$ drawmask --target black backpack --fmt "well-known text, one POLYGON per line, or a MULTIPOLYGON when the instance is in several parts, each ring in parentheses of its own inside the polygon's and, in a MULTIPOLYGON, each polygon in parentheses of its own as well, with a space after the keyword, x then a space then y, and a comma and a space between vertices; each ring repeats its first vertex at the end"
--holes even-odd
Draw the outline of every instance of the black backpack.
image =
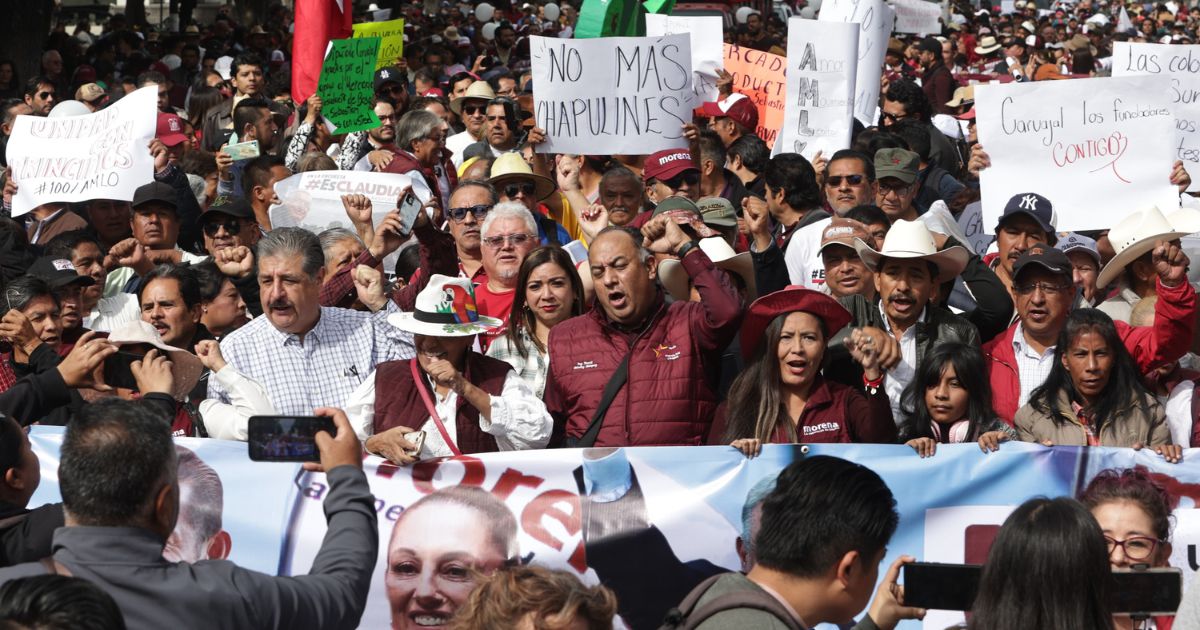
POLYGON ((762 589, 750 589, 727 593, 713 599, 697 609, 697 603, 719 578, 727 574, 718 574, 707 579, 692 590, 678 606, 668 611, 660 630, 693 630, 718 613, 735 609, 753 609, 770 613, 791 630, 807 630, 796 622, 789 611, 774 597, 762 589))

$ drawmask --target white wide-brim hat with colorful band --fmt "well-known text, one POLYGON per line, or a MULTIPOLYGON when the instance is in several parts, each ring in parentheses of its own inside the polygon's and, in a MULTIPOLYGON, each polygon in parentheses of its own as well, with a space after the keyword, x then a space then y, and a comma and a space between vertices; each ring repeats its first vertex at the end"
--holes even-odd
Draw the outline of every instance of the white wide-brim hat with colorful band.
POLYGON ((475 335, 502 327, 505 323, 499 319, 479 315, 471 280, 436 274, 431 277, 427 286, 417 295, 414 311, 389 315, 387 321, 392 325, 407 332, 418 335, 444 337, 458 337, 475 335))

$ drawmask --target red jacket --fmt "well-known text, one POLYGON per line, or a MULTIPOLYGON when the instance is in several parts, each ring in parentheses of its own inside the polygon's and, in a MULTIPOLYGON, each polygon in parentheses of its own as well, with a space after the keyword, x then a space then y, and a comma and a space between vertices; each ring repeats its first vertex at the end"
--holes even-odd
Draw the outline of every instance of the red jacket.
POLYGON ((443 208, 448 210, 450 193, 457 187, 457 172, 450 159, 450 152, 444 151, 439 164, 447 179, 449 188, 443 191, 439 186, 439 180, 433 168, 420 164, 412 154, 401 149, 396 149, 393 158, 380 172, 406 174, 416 171, 420 172, 433 195, 439 199, 443 208))
POLYGON ((741 304, 733 285, 717 271, 708 256, 697 249, 681 261, 701 296, 701 301, 666 304, 660 290, 653 314, 641 332, 627 333, 615 328, 597 302, 591 311, 553 327, 548 340, 550 361, 544 400, 555 421, 555 445, 566 435, 580 438, 585 432, 600 402, 603 389, 628 351, 632 349, 627 380, 609 407, 594 446, 702 445, 718 403, 716 394, 705 378, 705 361, 720 362, 719 353, 732 339, 740 324, 741 304))
MULTIPOLYGON (((819 375, 812 387, 810 396, 796 424, 796 443, 870 443, 893 444, 897 441, 897 427, 893 419, 889 400, 883 388, 877 388, 874 394, 868 394, 859 389, 828 380, 819 375)), ((709 444, 725 445, 729 443, 725 435, 727 429, 725 403, 722 403, 708 440, 709 444)), ((770 443, 793 443, 785 426, 777 426, 770 443)))
MULTIPOLYGON (((1153 327, 1133 327, 1119 321, 1114 322, 1117 331, 1142 373, 1179 359, 1191 346, 1194 330, 1196 306, 1196 292, 1187 281, 1171 289, 1159 282, 1157 286, 1158 299, 1155 306, 1155 319, 1153 327)), ((1020 381, 1013 343, 1016 323, 983 347, 992 392, 994 409, 997 415, 1010 425, 1019 406, 1020 381)))

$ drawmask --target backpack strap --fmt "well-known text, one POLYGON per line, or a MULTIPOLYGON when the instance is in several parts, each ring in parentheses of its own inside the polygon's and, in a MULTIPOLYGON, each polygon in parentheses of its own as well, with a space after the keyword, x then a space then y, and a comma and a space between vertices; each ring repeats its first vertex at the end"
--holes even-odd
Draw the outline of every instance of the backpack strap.
POLYGON ((662 629, 683 627, 688 618, 695 608, 698 601, 712 586, 725 573, 719 573, 706 579, 695 587, 678 606, 669 610, 666 615, 662 629))
POLYGON ((688 594, 679 606, 668 611, 662 629, 680 628, 690 630, 698 627, 712 616, 724 611, 738 609, 749 609, 760 610, 771 614, 791 630, 805 630, 792 616, 790 612, 776 599, 768 593, 759 588, 728 593, 718 596, 697 609, 697 603, 725 573, 712 576, 701 583, 688 594))

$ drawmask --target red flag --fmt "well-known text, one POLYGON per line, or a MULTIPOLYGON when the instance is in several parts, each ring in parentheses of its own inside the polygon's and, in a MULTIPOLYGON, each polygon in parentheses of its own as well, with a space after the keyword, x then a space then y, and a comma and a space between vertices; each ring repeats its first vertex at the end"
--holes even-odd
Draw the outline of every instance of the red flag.
POLYGON ((297 103, 302 103, 316 91, 321 68, 329 40, 349 38, 352 33, 352 23, 351 2, 334 0, 296 0, 293 45, 292 76, 292 98, 297 103), (338 5, 345 4, 345 11, 338 5))

